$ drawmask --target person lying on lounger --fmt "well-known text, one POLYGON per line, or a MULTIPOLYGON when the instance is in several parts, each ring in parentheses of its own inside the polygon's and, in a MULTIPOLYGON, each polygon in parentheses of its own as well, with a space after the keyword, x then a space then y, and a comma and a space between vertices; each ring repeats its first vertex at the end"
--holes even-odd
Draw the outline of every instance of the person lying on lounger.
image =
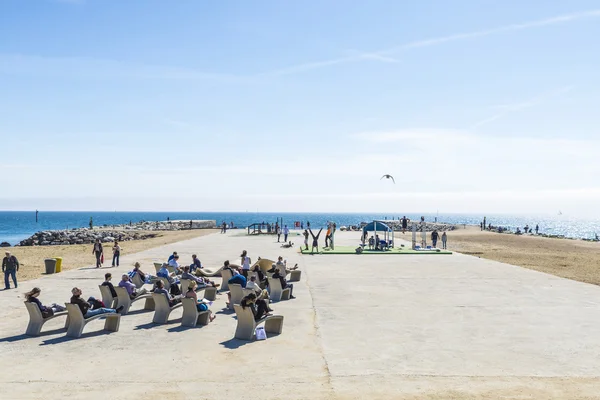
POLYGON ((164 284, 161 280, 158 280, 155 285, 154 293, 163 294, 167 299, 170 307, 172 307, 181 301, 180 297, 175 297, 173 296, 165 289, 164 284))
POLYGON ((48 318, 52 316, 57 312, 64 311, 65 307, 59 305, 53 302, 51 306, 43 306, 38 297, 41 293, 41 288, 35 287, 29 292, 25 293, 26 302, 27 301, 31 303, 35 303, 38 307, 41 313, 43 318, 48 318))
POLYGON ((257 297, 254 293, 250 293, 241 300, 240 304, 243 309, 250 308, 254 316, 255 321, 258 321, 264 317, 272 315, 268 313, 269 309, 267 304, 265 300, 261 300, 257 299, 257 297))
POLYGON ((294 296, 293 295, 293 284, 288 284, 285 278, 285 272, 281 272, 278 268, 273 275, 272 278, 275 279, 279 279, 282 289, 290 288, 290 299, 294 299, 296 297, 294 296))
POLYGON ((131 299, 135 299, 137 297, 146 293, 147 293, 147 289, 142 289, 138 290, 135 285, 131 281, 128 274, 123 274, 122 276, 122 280, 120 281, 118 286, 126 289, 131 299))
MULTIPOLYGON (((188 279, 197 283, 198 287, 202 288, 207 286, 218 287, 219 285, 212 281, 211 281, 207 278, 197 277, 194 275, 190 273, 190 267, 184 265, 183 270, 183 274, 181 275, 181 279, 188 279)), ((185 293, 186 288, 182 288, 182 292, 183 290, 185 293)))
POLYGON ((191 281, 188 289, 185 295, 186 298, 191 298, 195 300, 198 311, 202 312, 203 311, 209 311, 209 317, 210 323, 216 318, 209 309, 207 303, 202 299, 198 299, 196 291, 197 285, 196 281, 191 281))
POLYGON ((72 296, 69 303, 78 305, 84 318, 89 318, 99 314, 110 313, 119 313, 124 309, 123 305, 115 309, 103 307, 92 309, 92 305, 86 301, 81 298, 82 294, 82 290, 76 287, 72 288, 72 296))

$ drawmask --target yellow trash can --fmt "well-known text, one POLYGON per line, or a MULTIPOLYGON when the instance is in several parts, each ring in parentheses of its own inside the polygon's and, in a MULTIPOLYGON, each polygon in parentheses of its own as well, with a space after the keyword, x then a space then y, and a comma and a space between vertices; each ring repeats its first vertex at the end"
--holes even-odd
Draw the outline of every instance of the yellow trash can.
POLYGON ((56 273, 58 273, 62 271, 62 258, 60 257, 54 257, 56 260, 56 273))

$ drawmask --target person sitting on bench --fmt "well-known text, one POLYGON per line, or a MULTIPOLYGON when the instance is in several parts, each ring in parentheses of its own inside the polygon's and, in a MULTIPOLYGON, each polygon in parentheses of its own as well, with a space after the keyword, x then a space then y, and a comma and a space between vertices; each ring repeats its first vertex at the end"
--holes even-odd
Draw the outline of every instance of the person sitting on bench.
POLYGON ((289 271, 297 270, 298 269, 298 265, 296 264, 291 268, 289 270, 286 268, 287 264, 287 260, 284 261, 282 256, 278 256, 278 261, 274 264, 273 264, 271 269, 266 272, 273 273, 274 273, 276 269, 279 269, 282 273, 285 271, 287 275, 288 270, 289 271))
POLYGON ((209 311, 209 321, 212 322, 216 318, 209 309, 207 304, 204 301, 204 299, 198 300, 196 290, 197 285, 196 281, 191 281, 188 289, 185 295, 186 298, 191 298, 195 300, 198 312, 209 311))
POLYGON ((132 271, 133 273, 137 273, 140 277, 143 282, 148 283, 153 283, 156 279, 156 277, 151 275, 152 274, 147 274, 142 271, 141 270, 141 266, 139 262, 134 263, 134 268, 132 271))
POLYGON ((282 273, 278 268, 273 275, 272 278, 277 279, 280 281, 282 289, 290 288, 290 299, 294 299, 296 297, 294 296, 293 295, 293 284, 290 284, 286 282, 285 275, 286 275, 285 270, 282 273))
POLYGON ((123 306, 118 307, 116 310, 114 309, 102 307, 93 309, 91 304, 81 298, 82 294, 82 290, 76 287, 72 288, 72 296, 69 303, 78 305, 84 318, 89 318, 95 316, 99 314, 110 313, 119 313, 123 310, 123 306))
POLYGON ((115 289, 112 283, 111 284, 112 274, 110 273, 106 273, 105 276, 105 281, 100 285, 103 286, 107 286, 109 289, 113 298, 117 298, 117 294, 115 289))
POLYGON ((258 321, 264 317, 270 316, 268 306, 265 300, 258 300, 257 297, 254 293, 250 293, 241 300, 240 304, 243 309, 250 308, 254 316, 255 321, 258 321))
POLYGON ((131 299, 135 299, 136 297, 144 294, 147 293, 147 289, 141 289, 138 291, 135 285, 131 282, 129 277, 127 273, 122 275, 122 280, 120 281, 118 286, 126 289, 131 299))
MULTIPOLYGON (((219 287, 220 285, 215 283, 215 282, 208 279, 209 278, 197 277, 191 273, 191 267, 185 266, 183 268, 183 272, 181 276, 181 279, 188 279, 197 282, 198 286, 202 288, 203 287, 210 286, 215 287, 219 287)), ((182 291, 186 291, 183 289, 182 287, 182 291)))
POLYGON ((167 299, 170 307, 172 307, 181 301, 180 298, 171 296, 168 291, 164 288, 164 283, 160 280, 158 280, 155 285, 155 288, 153 292, 159 294, 163 294, 167 299))
POLYGON ((189 267, 190 273, 194 273, 196 269, 201 269, 203 268, 199 259, 198 259, 196 254, 193 254, 192 257, 192 263, 189 267))
POLYGON ((25 297, 27 301, 31 303, 35 303, 38 307, 41 313, 43 318, 48 318, 52 316, 57 312, 64 311, 66 308, 54 303, 50 306, 45 306, 39 301, 38 297, 41 292, 41 288, 35 287, 29 292, 25 293, 25 297))

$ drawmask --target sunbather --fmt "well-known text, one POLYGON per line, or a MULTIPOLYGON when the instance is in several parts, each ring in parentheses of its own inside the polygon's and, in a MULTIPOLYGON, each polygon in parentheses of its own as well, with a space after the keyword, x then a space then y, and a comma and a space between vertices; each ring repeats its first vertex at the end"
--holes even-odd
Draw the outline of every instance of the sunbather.
POLYGON ((111 281, 112 278, 112 274, 110 273, 106 273, 105 276, 105 281, 100 285, 105 286, 107 286, 108 287, 110 291, 112 296, 115 298, 117 298, 117 294, 115 289, 111 281))
POLYGON ((293 296, 293 284, 288 284, 285 278, 285 272, 281 272, 278 268, 278 270, 276 270, 272 277, 272 278, 277 279, 279 279, 282 289, 290 288, 290 298, 294 300, 295 296, 293 296))
POLYGON ((86 301, 81 298, 82 290, 76 287, 72 288, 72 296, 69 303, 78 305, 84 318, 89 318, 99 314, 110 313, 119 313, 123 310, 123 306, 118 307, 116 310, 111 308, 99 307, 101 308, 92 309, 92 305, 86 301))
POLYGON ((154 292, 153 290, 154 293, 163 294, 167 299, 170 307, 172 307, 176 304, 180 302, 180 298, 172 296, 169 292, 165 289, 164 284, 161 280, 158 280, 155 285, 154 292))
POLYGON ((209 311, 209 319, 211 323, 215 318, 216 318, 208 308, 208 304, 204 301, 204 299, 199 300, 197 297, 196 290, 197 285, 196 281, 191 281, 188 289, 185 295, 186 298, 191 298, 195 300, 198 312, 199 311, 209 311))
POLYGON ((313 239, 312 247, 311 252, 314 252, 315 246, 316 248, 318 253, 318 240, 323 228, 321 228, 316 236, 314 234, 310 228, 309 227, 309 231, 313 239))
POLYGON ((119 287, 122 287, 126 289, 131 299, 135 299, 137 297, 146 293, 147 293, 147 290, 142 288, 143 289, 137 290, 136 285, 131 282, 131 281, 128 275, 129 274, 123 274, 122 279, 119 283, 119 287))
POLYGON ((254 316, 255 321, 259 321, 261 319, 266 316, 271 316, 268 312, 269 308, 265 300, 258 300, 256 295, 254 293, 250 293, 241 300, 240 304, 243 309, 250 308, 254 316))
POLYGON ((43 318, 48 318, 52 316, 57 312, 64 311, 66 308, 55 303, 50 306, 45 306, 39 301, 38 297, 41 292, 40 288, 35 287, 29 292, 25 293, 25 297, 27 301, 31 303, 35 303, 39 308, 43 318))

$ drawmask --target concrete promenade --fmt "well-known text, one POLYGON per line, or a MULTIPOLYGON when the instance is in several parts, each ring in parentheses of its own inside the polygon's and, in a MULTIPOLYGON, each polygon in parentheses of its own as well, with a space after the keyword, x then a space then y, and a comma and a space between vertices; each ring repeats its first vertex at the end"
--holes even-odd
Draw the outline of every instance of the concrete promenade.
MULTIPOLYGON (((0 399, 208 399, 503 399, 600 399, 600 288, 497 262, 456 254, 450 256, 300 255, 296 249, 281 249, 273 237, 247 237, 241 229, 181 242, 122 257, 120 268, 86 268, 22 283, 18 290, 0 291, 0 399), (235 314, 224 311, 226 295, 220 295, 211 308, 218 318, 206 327, 181 328, 181 308, 173 312, 168 325, 152 325, 152 312, 142 312, 142 302, 135 302, 131 314, 122 317, 119 333, 102 332, 103 321, 90 322, 79 340, 65 337, 63 317, 46 323, 39 338, 24 336, 28 315, 23 304, 23 293, 37 285, 43 290, 40 299, 44 304, 68 302, 72 286, 83 288, 83 297, 100 296, 98 288, 105 272, 111 271, 115 284, 136 260, 141 262, 144 271, 154 273, 152 262, 165 260, 172 251, 178 251, 182 263, 191 263, 191 253, 196 253, 207 268, 217 268, 226 259, 236 263, 245 248, 254 263, 258 256, 274 259, 280 254, 302 269, 302 280, 293 285, 296 299, 273 304, 276 314, 285 315, 283 334, 256 343, 234 340, 235 314)), ((337 245, 357 245, 359 233, 340 232, 336 237, 337 245)), ((300 245, 302 237, 291 235, 291 240, 300 245)))

